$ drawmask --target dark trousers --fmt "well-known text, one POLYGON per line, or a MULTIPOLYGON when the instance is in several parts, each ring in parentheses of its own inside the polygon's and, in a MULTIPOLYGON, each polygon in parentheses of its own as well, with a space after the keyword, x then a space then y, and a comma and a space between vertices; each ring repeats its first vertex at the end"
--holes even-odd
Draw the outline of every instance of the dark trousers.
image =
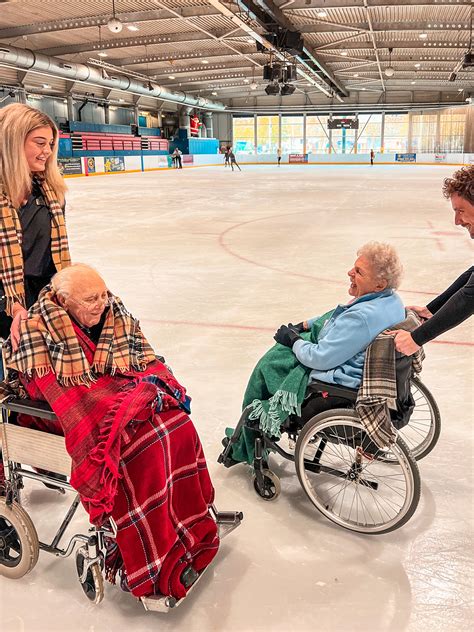
POLYGON ((241 169, 237 162, 235 160, 230 162, 231 166, 233 172, 234 168, 234 164, 239 170, 240 172, 241 170, 241 169))

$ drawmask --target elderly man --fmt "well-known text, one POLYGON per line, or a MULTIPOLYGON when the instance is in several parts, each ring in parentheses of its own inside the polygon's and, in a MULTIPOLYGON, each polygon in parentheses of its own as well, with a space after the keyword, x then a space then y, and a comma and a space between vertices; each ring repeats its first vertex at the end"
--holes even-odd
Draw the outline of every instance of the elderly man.
POLYGON ((28 397, 47 401, 57 416, 58 424, 44 428, 46 422, 23 420, 24 424, 65 435, 67 449, 72 459, 71 483, 77 490, 92 522, 99 526, 111 515, 118 527, 117 546, 106 558, 106 576, 113 582, 118 573, 122 586, 138 597, 159 594, 184 597, 188 588, 189 569, 194 577, 214 558, 219 545, 216 523, 209 513, 214 494, 200 441, 189 416, 189 397, 165 364, 158 360, 134 319, 119 300, 109 292, 104 281, 94 269, 78 263, 57 273, 21 323, 19 348, 14 352, 8 340, 5 346, 5 360, 11 382, 17 371, 28 397))
MULTIPOLYGON (((411 333, 406 331, 391 331, 395 338, 396 349, 406 355, 411 355, 419 350, 421 346, 434 339, 446 331, 453 328, 461 323, 474 313, 474 266, 471 266, 445 291, 424 307, 410 306, 425 322, 411 333)), ((474 165, 455 171, 453 178, 446 178, 443 187, 443 195, 450 200, 455 214, 454 220, 456 225, 460 225, 468 230, 470 237, 474 240, 474 165)))

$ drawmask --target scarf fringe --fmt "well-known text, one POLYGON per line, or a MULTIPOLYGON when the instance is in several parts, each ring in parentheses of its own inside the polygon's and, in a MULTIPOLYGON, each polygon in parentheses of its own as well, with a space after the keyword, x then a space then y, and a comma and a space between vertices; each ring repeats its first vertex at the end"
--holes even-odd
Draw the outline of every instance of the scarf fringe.
POLYGON ((283 422, 281 411, 288 413, 285 418, 291 414, 301 414, 301 406, 297 400, 297 394, 292 392, 282 390, 278 390, 268 401, 269 405, 268 411, 265 410, 261 400, 256 399, 250 404, 252 411, 249 415, 249 420, 258 420, 260 429, 266 434, 279 438, 281 437, 281 425, 283 422))

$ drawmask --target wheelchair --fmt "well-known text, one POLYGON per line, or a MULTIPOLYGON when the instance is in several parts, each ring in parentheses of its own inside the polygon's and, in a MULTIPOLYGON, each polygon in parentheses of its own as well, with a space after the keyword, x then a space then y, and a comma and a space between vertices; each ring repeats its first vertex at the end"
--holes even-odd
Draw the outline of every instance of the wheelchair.
MULTIPOLYGON (((59 557, 69 557, 76 549, 76 568, 80 584, 87 598, 96 605, 104 598, 104 570, 107 545, 116 538, 117 528, 112 518, 100 527, 91 526, 88 534, 74 534, 65 547, 59 544, 80 503, 79 493, 75 496, 51 543, 40 542, 34 523, 20 501, 25 478, 40 481, 48 487, 63 493, 75 491, 68 481, 70 475, 71 461, 65 447, 64 437, 38 430, 19 426, 12 422, 13 413, 22 413, 53 421, 57 418, 46 403, 22 399, 10 398, 0 403, 2 410, 0 432, 5 480, 5 495, 0 497, 0 575, 10 579, 18 579, 32 571, 36 564, 41 550, 59 557)), ((218 527, 220 540, 241 524, 244 515, 240 512, 219 512, 213 504, 209 510, 218 527)), ((164 612, 176 607, 184 600, 163 594, 139 598, 146 610, 164 612)), ((198 574, 192 567, 187 567, 180 578, 188 589, 187 596, 207 569, 198 574)))
POLYGON ((318 381, 310 381, 301 410, 301 416, 291 415, 281 427, 281 436, 288 435, 288 442, 294 449, 283 447, 281 437, 268 437, 258 427, 258 422, 249 421, 250 406, 244 409, 232 436, 223 440, 224 449, 218 458, 218 462, 229 468, 236 463, 231 457, 232 447, 239 439, 243 427, 254 431, 253 487, 256 493, 267 502, 277 499, 281 492, 280 480, 268 465, 268 453, 273 452, 294 463, 299 481, 306 495, 314 506, 331 521, 346 529, 365 534, 386 534, 403 526, 413 515, 419 502, 421 486, 417 461, 431 452, 439 439, 441 426, 439 410, 429 390, 413 372, 411 358, 396 354, 397 409, 391 412, 392 423, 397 431, 397 438, 393 445, 385 449, 378 448, 366 432, 355 410, 357 390, 318 381))

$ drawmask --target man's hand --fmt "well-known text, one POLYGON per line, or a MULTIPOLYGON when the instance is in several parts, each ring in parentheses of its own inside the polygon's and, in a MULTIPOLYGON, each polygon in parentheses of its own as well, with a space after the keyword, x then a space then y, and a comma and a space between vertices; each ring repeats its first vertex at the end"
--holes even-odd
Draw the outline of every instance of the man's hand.
POLYGON ((292 348, 295 342, 301 339, 298 333, 293 329, 285 325, 281 325, 277 331, 274 336, 275 341, 287 347, 292 348))
POLYGON ((397 351, 407 356, 412 355, 421 348, 414 342, 410 332, 402 330, 388 330, 384 333, 394 336, 394 343, 397 351))
POLYGON ((19 332, 20 324, 21 320, 26 320, 28 311, 19 303, 15 303, 12 310, 13 314, 13 320, 11 326, 10 334, 13 352, 17 350, 19 342, 19 332))
POLYGON ((426 306, 424 307, 417 306, 411 305, 413 306, 407 306, 407 309, 410 309, 416 313, 421 318, 425 320, 427 320, 432 317, 433 314, 428 310, 426 306))

